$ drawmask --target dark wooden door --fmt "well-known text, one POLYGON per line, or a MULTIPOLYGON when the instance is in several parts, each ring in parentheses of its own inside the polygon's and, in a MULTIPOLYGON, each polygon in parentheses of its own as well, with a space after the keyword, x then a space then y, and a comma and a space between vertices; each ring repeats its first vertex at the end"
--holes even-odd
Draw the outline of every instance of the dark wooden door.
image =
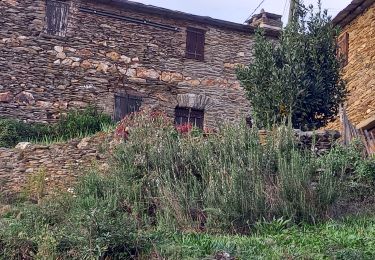
POLYGON ((115 112, 114 117, 115 121, 119 121, 123 119, 126 116, 134 112, 140 111, 139 110, 141 106, 142 100, 140 97, 124 94, 118 94, 120 95, 115 95, 115 112))

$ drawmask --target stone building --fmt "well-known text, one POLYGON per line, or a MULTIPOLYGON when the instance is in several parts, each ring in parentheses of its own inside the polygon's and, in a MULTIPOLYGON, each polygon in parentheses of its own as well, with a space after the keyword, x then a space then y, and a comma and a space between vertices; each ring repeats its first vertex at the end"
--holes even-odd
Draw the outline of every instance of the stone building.
MULTIPOLYGON (((235 76, 235 67, 240 64, 248 64, 251 60, 251 51, 254 39, 255 26, 248 24, 239 24, 165 9, 123 0, 1 0, 0 8, 0 117, 10 117, 22 120, 47 122, 55 120, 64 111, 71 108, 82 108, 90 104, 96 105, 118 120, 128 113, 146 107, 164 111, 178 122, 193 121, 199 126, 215 127, 219 122, 234 121, 247 117, 250 109, 245 94, 235 76)), ((264 12, 248 22, 264 28, 266 35, 272 40, 278 37, 282 17, 264 12), (270 22, 270 26, 264 26, 264 22, 270 22)))
MULTIPOLYGON (((350 94, 346 105, 346 110, 349 118, 357 128, 372 131, 375 135, 375 0, 354 0, 334 18, 333 23, 341 27, 342 31, 339 39, 340 53, 345 57, 344 64, 343 75, 344 79, 347 83, 347 88, 350 94)), ((340 128, 338 120, 333 124, 329 126, 333 128, 340 128)))

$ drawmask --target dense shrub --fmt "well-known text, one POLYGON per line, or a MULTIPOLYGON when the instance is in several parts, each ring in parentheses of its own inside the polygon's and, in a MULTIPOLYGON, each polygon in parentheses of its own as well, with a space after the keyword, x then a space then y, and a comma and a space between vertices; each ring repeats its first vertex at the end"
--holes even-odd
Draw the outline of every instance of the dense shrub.
POLYGON ((361 160, 357 162, 356 167, 356 171, 357 175, 358 175, 370 181, 371 181, 375 182, 375 157, 373 157, 367 160, 361 160))
POLYGON ((22 141, 26 141, 30 139, 40 139, 44 137, 51 134, 52 130, 50 126, 42 124, 34 124, 26 123, 12 119, 0 119, 0 147, 13 147, 18 143, 22 141))
POLYGON ((57 123, 51 125, 36 123, 27 123, 12 119, 0 119, 0 147, 13 147, 18 143, 24 141, 33 141, 38 142, 42 141, 65 140, 86 135, 95 133, 103 129, 103 127, 112 123, 111 117, 99 111, 94 107, 89 107, 82 111, 76 110, 71 110, 66 114, 61 117, 57 123))
POLYGON ((71 110, 65 115, 63 115, 54 127, 57 136, 65 138, 73 138, 83 134, 92 134, 102 130, 102 125, 107 125, 112 123, 111 117, 101 112, 95 107, 89 106, 84 111, 76 110, 71 110))
MULTIPOLYGON (((356 145, 348 149, 338 146, 329 153, 320 157, 295 145, 291 127, 279 127, 269 132, 265 138, 260 138, 257 130, 248 128, 244 125, 225 126, 218 131, 202 131, 189 127, 184 131, 175 127, 164 114, 140 112, 124 119, 116 130, 116 135, 125 141, 115 149, 111 164, 111 172, 103 176, 94 171, 81 178, 76 186, 61 194, 44 198, 41 191, 37 205, 25 202, 0 213, 0 258, 11 259, 126 259, 148 255, 156 248, 161 252, 178 256, 178 249, 164 248, 177 231, 205 231, 209 233, 255 233, 260 236, 265 233, 275 236, 289 232, 294 223, 315 223, 326 218, 331 207, 340 196, 347 177, 350 181, 372 172, 371 161, 363 160, 360 147, 356 145)), ((215 248, 228 252, 226 248, 201 239, 197 242, 211 254, 215 248)), ((37 182, 44 179, 43 173, 37 182)), ((340 255, 347 252, 339 251, 340 255)))
POLYGON ((143 216, 151 223, 162 225, 177 229, 207 229, 213 231, 226 230, 248 232, 257 221, 283 217, 296 223, 317 221, 325 217, 329 208, 340 194, 340 178, 345 172, 347 162, 337 165, 332 161, 319 159, 310 152, 300 150, 294 143, 294 137, 291 128, 276 128, 262 145, 257 130, 248 128, 244 125, 224 127, 215 134, 199 134, 195 131, 190 135, 178 135, 172 123, 163 117, 152 115, 141 114, 127 122, 127 142, 117 150, 114 166, 115 174, 124 187, 129 210, 143 216))
POLYGON ((0 219, 0 259, 129 259, 137 255, 141 252, 148 252, 150 248, 150 243, 152 236, 137 229, 137 220, 122 206, 121 194, 114 179, 107 179, 92 173, 82 178, 75 194, 62 194, 42 200, 38 205, 28 204, 23 204, 15 208, 0 219))
POLYGON ((349 213, 370 212, 374 210, 375 178, 375 157, 368 157, 365 153, 365 148, 361 141, 357 140, 347 147, 341 146, 335 146, 325 157, 320 158, 322 165, 330 165, 335 172, 339 168, 343 169, 345 173, 345 177, 342 181, 342 194, 334 210, 335 214, 344 215, 349 213))
POLYGON ((254 61, 248 66, 238 68, 237 75, 247 93, 252 106, 255 123, 260 127, 266 127, 274 122, 282 122, 284 117, 290 116, 294 127, 300 129, 319 129, 335 118, 338 113, 339 105, 345 101, 347 94, 344 82, 340 77, 340 63, 336 56, 337 50, 336 39, 338 35, 338 30, 334 28, 326 11, 322 11, 319 1, 316 14, 312 5, 309 9, 301 5, 298 18, 283 29, 279 41, 275 42, 270 41, 262 33, 258 33, 253 50, 254 61))

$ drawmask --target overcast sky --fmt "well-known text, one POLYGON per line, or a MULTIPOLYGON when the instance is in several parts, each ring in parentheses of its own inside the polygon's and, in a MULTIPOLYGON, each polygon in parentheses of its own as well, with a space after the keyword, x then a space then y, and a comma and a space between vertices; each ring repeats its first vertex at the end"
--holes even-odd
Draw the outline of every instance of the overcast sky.
MULTIPOLYGON (((263 0, 132 0, 134 1, 166 8, 176 10, 182 11, 194 14, 208 16, 233 22, 242 23, 250 16, 262 1, 263 0)), ((262 7, 268 12, 282 14, 285 20, 288 15, 289 5, 290 0, 264 0, 264 2, 255 13, 259 13, 262 7)), ((329 14, 334 17, 337 13, 348 5, 352 0, 322 0, 322 4, 323 8, 328 10, 329 14)), ((313 4, 317 6, 317 0, 303 0, 305 5, 313 4)))

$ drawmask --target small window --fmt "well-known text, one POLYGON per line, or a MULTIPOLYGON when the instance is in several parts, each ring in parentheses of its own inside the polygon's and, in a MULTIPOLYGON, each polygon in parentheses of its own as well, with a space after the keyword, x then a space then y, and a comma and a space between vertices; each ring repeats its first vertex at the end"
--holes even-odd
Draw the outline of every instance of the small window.
POLYGON ((205 35, 205 31, 200 29, 189 27, 187 29, 186 54, 186 58, 194 59, 202 61, 204 60, 204 55, 205 35))
POLYGON ((178 125, 189 124, 189 123, 198 128, 203 129, 204 123, 204 111, 202 110, 195 109, 189 108, 185 108, 177 107, 175 110, 175 124, 178 125))
POLYGON ((339 37, 338 42, 338 52, 337 52, 339 60, 341 60, 342 64, 341 63, 342 67, 344 67, 348 64, 349 50, 349 33, 345 32, 347 33, 345 33, 339 37))
POLYGON ((51 0, 47 0, 46 5, 46 33, 50 35, 56 36, 60 36, 64 37, 66 34, 68 21, 69 7, 69 3, 67 2, 55 1, 51 0))
POLYGON ((126 116, 134 112, 136 112, 140 109, 142 101, 141 97, 134 96, 125 94, 116 94, 115 96, 115 100, 114 117, 115 121, 119 121, 123 119, 126 116))

